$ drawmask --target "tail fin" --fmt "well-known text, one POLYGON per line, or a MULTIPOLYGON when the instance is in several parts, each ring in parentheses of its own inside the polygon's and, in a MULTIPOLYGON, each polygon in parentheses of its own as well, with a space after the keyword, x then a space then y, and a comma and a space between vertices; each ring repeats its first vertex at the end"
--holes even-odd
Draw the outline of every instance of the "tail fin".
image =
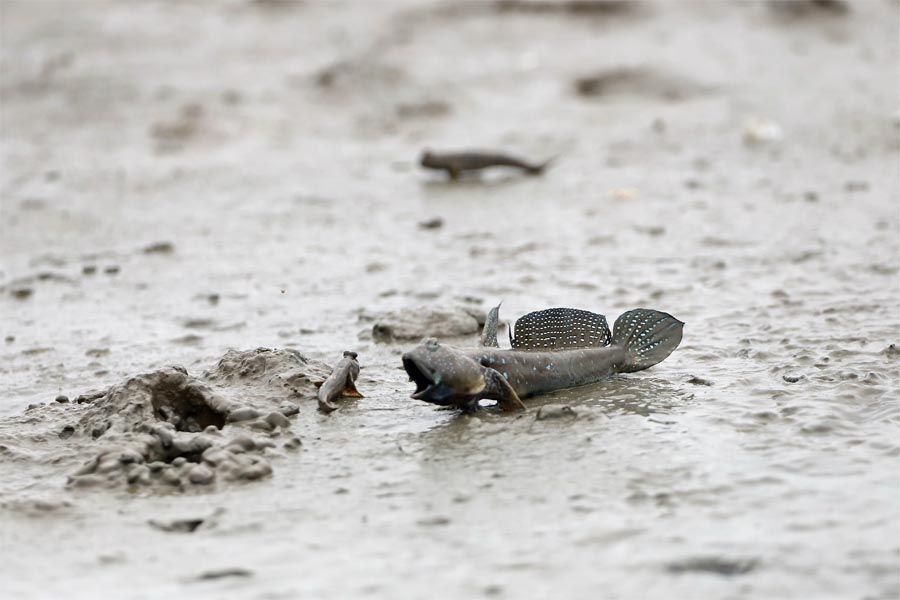
POLYGON ((633 372, 648 368, 660 362, 670 355, 682 340, 682 332, 684 323, 666 313, 654 310, 638 308, 622 314, 615 322, 612 343, 625 348, 626 358, 624 365, 620 368, 620 372, 633 372))

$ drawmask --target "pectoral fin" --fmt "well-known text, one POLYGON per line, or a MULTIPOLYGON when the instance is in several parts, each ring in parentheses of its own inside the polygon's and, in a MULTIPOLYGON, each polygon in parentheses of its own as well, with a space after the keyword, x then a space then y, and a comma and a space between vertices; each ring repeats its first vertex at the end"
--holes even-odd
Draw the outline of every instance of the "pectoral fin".
POLYGON ((493 369, 485 368, 485 387, 482 398, 493 399, 498 401, 498 405, 503 411, 512 412, 526 409, 518 395, 503 375, 493 369))
POLYGON ((353 380, 348 373, 344 387, 341 394, 343 397, 360 398, 364 397, 357 389, 353 380))

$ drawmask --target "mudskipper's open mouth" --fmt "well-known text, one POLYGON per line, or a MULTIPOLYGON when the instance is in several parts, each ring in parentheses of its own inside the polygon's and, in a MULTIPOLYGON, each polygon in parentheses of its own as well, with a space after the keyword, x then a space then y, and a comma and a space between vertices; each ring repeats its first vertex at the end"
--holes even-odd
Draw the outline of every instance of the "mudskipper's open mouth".
POLYGON ((412 359, 404 356, 402 360, 405 369, 408 374, 411 381, 415 382, 416 386, 416 390, 410 397, 414 399, 421 399, 429 393, 434 388, 434 376, 424 367, 418 364, 412 359))

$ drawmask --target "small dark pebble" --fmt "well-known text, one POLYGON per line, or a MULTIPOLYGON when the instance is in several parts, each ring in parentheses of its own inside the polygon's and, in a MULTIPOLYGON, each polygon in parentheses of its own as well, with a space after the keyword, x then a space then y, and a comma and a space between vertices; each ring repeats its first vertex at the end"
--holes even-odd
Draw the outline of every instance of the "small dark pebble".
POLYGON ((197 576, 197 580, 212 580, 230 577, 253 577, 253 572, 247 569, 239 568, 224 568, 226 569, 221 569, 204 572, 197 576))
POLYGON ((32 288, 24 287, 12 289, 10 293, 13 297, 17 299, 22 300, 26 299, 32 296, 33 292, 32 288))
POLYGON ((429 230, 437 229, 441 228, 444 224, 444 220, 440 217, 437 217, 424 221, 418 223, 419 228, 429 230))
POLYGON ((425 526, 429 527, 434 526, 445 526, 451 523, 451 521, 449 518, 442 516, 436 516, 418 520, 417 524, 421 526, 425 526))
POLYGON ((290 450, 294 450, 298 449, 302 446, 302 442, 300 438, 295 436, 286 441, 283 445, 284 448, 290 450))
POLYGON ((96 273, 97 269, 98 268, 94 265, 85 265, 82 269, 82 273, 85 275, 92 275, 96 273))
POLYGON ((784 381, 790 383, 796 383, 800 381, 800 380, 804 378, 803 376, 793 375, 784 375, 783 378, 784 381))
POLYGON ((215 320, 207 318, 194 318, 190 319, 186 319, 183 324, 185 328, 196 329, 204 329, 213 327, 215 324, 215 320))
POLYGON ((205 521, 201 517, 194 519, 176 519, 165 522, 151 520, 147 521, 150 526, 161 531, 167 532, 186 533, 192 533, 205 521))
POLYGON ((666 231, 665 227, 659 226, 635 226, 634 229, 639 233, 645 234, 654 237, 662 236, 666 231))
POLYGON ((104 273, 111 275, 114 275, 119 273, 120 271, 120 267, 116 265, 113 265, 109 266, 104 269, 104 273))
POLYGON ((7 343, 11 343, 15 342, 16 338, 12 335, 9 335, 5 337, 5 342, 7 343))
POLYGON ((69 403, 69 398, 64 395, 60 395, 55 398, 55 402, 60 403, 69 403))
POLYGON ((216 293, 212 293, 207 296, 207 301, 212 305, 216 305, 219 303, 220 299, 220 295, 216 293))
POLYGON ((149 245, 144 248, 143 251, 146 254, 167 254, 174 253, 175 248, 173 243, 166 241, 161 242, 157 242, 149 245))
POLYGON ((752 559, 747 560, 741 559, 737 560, 733 560, 711 557, 701 557, 669 564, 666 569, 672 573, 705 572, 728 576, 739 575, 747 573, 754 569, 757 565, 757 561, 752 559))
POLYGON ((686 382, 690 384, 706 386, 712 386, 713 382, 709 380, 692 375, 686 382))

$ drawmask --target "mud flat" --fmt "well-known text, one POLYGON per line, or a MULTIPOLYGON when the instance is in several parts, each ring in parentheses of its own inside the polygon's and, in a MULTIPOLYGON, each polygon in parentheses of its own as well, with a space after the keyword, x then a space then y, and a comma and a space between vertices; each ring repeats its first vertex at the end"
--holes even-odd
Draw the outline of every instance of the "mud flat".
POLYGON ((223 598, 467 598, 723 598, 896 598, 898 594, 900 310, 898 2, 625 3, 596 1, 406 2, 234 2, 214 4, 2 2, 0 6, 0 574, 4 594, 17 598, 223 598), (485 311, 502 301, 506 319, 557 305, 616 315, 636 306, 657 307, 685 321, 684 342, 665 362, 648 371, 529 400, 526 413, 462 415, 414 401, 399 356, 425 334, 473 346, 485 311), (424 148, 478 148, 555 161, 539 178, 501 169, 452 182, 417 165, 424 148), (358 398, 345 398, 331 415, 319 413, 315 386, 348 348, 359 354, 358 398))

